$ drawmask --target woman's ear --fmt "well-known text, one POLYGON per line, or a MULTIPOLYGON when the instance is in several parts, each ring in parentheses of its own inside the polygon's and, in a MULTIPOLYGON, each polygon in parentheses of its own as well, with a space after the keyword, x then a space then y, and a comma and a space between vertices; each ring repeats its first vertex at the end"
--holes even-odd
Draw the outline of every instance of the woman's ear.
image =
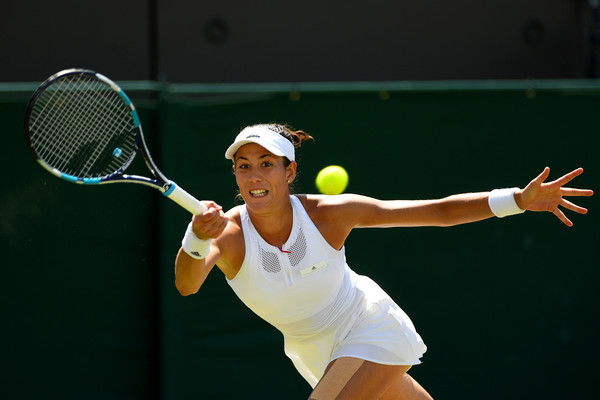
POLYGON ((286 168, 286 178, 288 183, 292 183, 296 176, 297 167, 297 163, 293 160, 286 168))

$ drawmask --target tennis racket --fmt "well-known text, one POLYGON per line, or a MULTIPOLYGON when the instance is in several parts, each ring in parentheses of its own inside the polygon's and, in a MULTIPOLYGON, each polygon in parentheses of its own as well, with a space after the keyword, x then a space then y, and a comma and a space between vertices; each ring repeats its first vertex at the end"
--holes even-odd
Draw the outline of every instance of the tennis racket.
POLYGON ((164 176, 155 165, 145 142, 138 114, 132 102, 119 86, 103 75, 86 69, 68 69, 57 73, 42 83, 32 96, 26 111, 24 126, 24 132, 27 145, 37 162, 52 174, 67 181, 85 185, 94 185, 121 182, 137 183, 155 188, 193 214, 200 214, 207 208, 191 195, 164 176), (124 173, 138 151, 142 154, 151 176, 128 175, 124 173))

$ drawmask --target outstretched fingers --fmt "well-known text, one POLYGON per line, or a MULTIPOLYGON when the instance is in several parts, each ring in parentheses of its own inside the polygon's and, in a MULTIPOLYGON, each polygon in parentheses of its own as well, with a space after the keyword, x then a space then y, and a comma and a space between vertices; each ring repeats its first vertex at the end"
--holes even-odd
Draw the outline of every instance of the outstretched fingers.
POLYGON ((537 177, 530 182, 520 195, 520 200, 523 206, 521 208, 533 211, 547 211, 552 213, 567 226, 572 226, 573 224, 565 215, 563 211, 568 210, 581 214, 585 214, 589 211, 585 208, 581 207, 566 199, 566 197, 571 197, 594 196, 594 191, 587 189, 582 189, 567 187, 564 186, 583 173, 583 168, 578 168, 568 173, 553 181, 547 182, 550 172, 550 168, 546 167, 537 177))
MULTIPOLYGON (((561 187, 563 186, 575 178, 583 173, 583 168, 578 168, 566 174, 554 181, 550 183, 556 185, 557 185, 561 187)), ((549 168, 547 167, 548 172, 549 172, 549 168)))
POLYGON ((574 226, 573 225, 572 221, 557 207, 552 211, 551 212, 561 221, 567 226, 570 227, 574 226))
POLYGON ((589 211, 586 208, 579 206, 575 204, 570 201, 563 198, 560 202, 559 205, 571 211, 576 212, 580 214, 585 214, 589 211))
POLYGON ((594 193, 593 190, 588 189, 584 189, 566 188, 562 187, 561 190, 561 195, 564 196, 587 196, 585 197, 593 196, 594 193))
POLYGON ((545 167, 543 171, 537 177, 532 180, 530 184, 538 185, 538 186, 542 184, 548 178, 550 173, 550 169, 549 167, 545 167))

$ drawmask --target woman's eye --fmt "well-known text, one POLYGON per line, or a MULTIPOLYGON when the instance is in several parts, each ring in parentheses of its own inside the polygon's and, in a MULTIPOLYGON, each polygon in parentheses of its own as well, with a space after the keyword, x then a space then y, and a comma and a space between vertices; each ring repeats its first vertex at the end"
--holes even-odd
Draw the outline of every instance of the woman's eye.
POLYGON ((263 166, 266 167, 270 167, 272 164, 269 162, 263 162, 263 166))

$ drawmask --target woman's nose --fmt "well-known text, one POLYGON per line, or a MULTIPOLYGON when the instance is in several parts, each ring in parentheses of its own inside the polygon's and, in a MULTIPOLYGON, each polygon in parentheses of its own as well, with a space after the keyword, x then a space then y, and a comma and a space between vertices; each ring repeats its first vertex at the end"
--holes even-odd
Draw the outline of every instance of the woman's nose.
POLYGON ((250 181, 253 183, 262 181, 262 176, 261 174, 257 172, 253 172, 250 176, 250 181))

